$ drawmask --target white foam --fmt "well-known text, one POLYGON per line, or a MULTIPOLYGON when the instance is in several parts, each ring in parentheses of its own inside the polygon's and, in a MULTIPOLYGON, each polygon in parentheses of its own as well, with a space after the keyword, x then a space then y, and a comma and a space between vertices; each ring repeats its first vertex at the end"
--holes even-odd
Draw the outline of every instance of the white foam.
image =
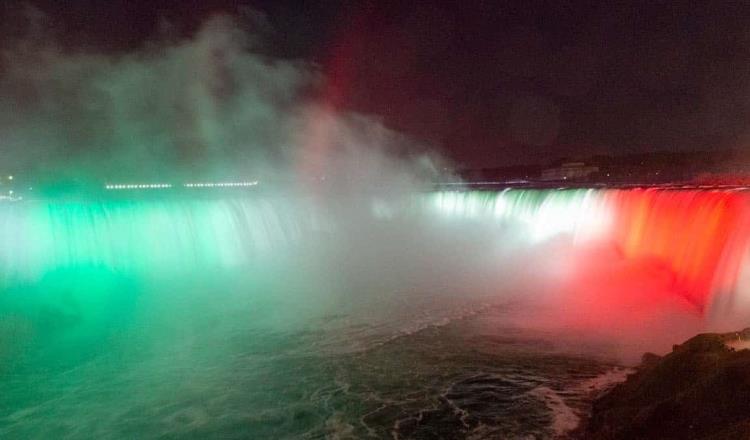
POLYGON ((551 410, 553 416, 552 429, 555 436, 560 436, 576 428, 580 422, 580 417, 565 402, 555 391, 548 387, 544 386, 538 386, 528 393, 543 401, 547 407, 551 410))
MULTIPOLYGON (((546 386, 538 386, 530 391, 529 394, 544 402, 547 407, 552 413, 553 418, 552 423, 552 430, 555 437, 563 436, 576 428, 580 423, 581 419, 578 413, 574 409, 567 405, 564 399, 554 390, 546 386)), ((627 376, 635 371, 634 369, 619 367, 615 367, 595 377, 582 381, 579 385, 575 387, 575 394, 596 397, 611 389, 617 384, 626 380, 627 376)))
POLYGON ((618 384, 625 381, 629 375, 635 372, 633 368, 615 367, 595 377, 585 380, 579 385, 579 389, 585 393, 599 395, 609 390, 618 384))

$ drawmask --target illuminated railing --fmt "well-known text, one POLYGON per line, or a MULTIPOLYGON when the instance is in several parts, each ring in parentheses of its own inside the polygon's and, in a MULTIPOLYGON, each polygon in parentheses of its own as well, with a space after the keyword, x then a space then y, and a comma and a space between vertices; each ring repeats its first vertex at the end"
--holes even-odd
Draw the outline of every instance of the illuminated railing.
POLYGON ((245 182, 227 182, 205 183, 187 183, 182 186, 190 188, 203 188, 226 187, 250 187, 258 185, 258 181, 249 181, 245 182))
POLYGON ((242 181, 238 182, 208 182, 186 183, 179 185, 175 185, 167 183, 135 184, 105 184, 105 190, 133 190, 150 189, 167 189, 172 188, 175 186, 181 186, 185 188, 228 188, 251 187, 258 185, 259 181, 242 181))
POLYGON ((108 190, 119 190, 142 189, 161 189, 172 188, 173 184, 166 184, 161 183, 157 184, 108 184, 104 187, 108 190))

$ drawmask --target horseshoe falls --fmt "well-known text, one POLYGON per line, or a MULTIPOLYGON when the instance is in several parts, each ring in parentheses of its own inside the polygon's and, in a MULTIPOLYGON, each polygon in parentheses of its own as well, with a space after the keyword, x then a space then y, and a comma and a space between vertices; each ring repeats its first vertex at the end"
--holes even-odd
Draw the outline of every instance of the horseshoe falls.
POLYGON ((498 191, 439 191, 393 196, 364 195, 357 200, 321 200, 306 196, 231 194, 208 197, 131 197, 66 200, 31 200, 0 205, 0 438, 361 438, 552 437, 565 435, 589 409, 592 389, 606 388, 627 370, 620 346, 634 342, 639 350, 701 330, 733 325, 748 316, 750 277, 748 261, 748 195, 741 189, 687 188, 597 189, 509 189, 498 191))

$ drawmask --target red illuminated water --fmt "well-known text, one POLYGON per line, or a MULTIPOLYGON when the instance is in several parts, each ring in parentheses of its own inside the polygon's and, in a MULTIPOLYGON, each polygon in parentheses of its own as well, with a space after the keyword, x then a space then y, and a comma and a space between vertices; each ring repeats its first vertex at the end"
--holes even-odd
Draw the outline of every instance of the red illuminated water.
POLYGON ((536 321, 562 321, 564 328, 618 329, 627 334, 640 333, 644 336, 681 326, 688 337, 692 332, 741 325, 748 314, 748 250, 750 234, 750 194, 739 188, 708 188, 556 189, 513 189, 502 191, 448 191, 435 196, 433 201, 438 210, 450 218, 476 222, 488 221, 497 223, 509 234, 496 240, 503 249, 510 247, 518 259, 526 258, 524 278, 534 283, 523 296, 531 298, 552 296, 559 301, 554 306, 556 315, 548 319, 537 316, 536 321))
POLYGON ((736 192, 689 190, 651 190, 608 191, 604 195, 614 211, 613 216, 612 238, 625 257, 631 260, 650 260, 654 264, 663 266, 670 275, 673 288, 702 311, 713 301, 712 295, 733 291, 736 287, 740 267, 748 245, 748 199, 747 194, 736 192))

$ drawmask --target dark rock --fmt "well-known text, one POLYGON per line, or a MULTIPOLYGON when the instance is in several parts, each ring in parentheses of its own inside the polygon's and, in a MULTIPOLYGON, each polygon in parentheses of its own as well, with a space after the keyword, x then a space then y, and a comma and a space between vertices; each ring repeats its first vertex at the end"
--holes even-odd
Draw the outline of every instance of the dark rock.
POLYGON ((641 368, 650 368, 657 365, 662 358, 662 357, 657 355, 653 353, 647 352, 642 356, 641 361, 641 368))
POLYGON ((740 332, 721 334, 700 334, 679 345, 675 345, 672 352, 662 357, 649 353, 643 356, 641 367, 623 383, 617 386, 594 403, 591 417, 581 434, 582 438, 595 439, 750 439, 750 350, 729 348, 726 344, 750 340, 750 328, 740 332))

